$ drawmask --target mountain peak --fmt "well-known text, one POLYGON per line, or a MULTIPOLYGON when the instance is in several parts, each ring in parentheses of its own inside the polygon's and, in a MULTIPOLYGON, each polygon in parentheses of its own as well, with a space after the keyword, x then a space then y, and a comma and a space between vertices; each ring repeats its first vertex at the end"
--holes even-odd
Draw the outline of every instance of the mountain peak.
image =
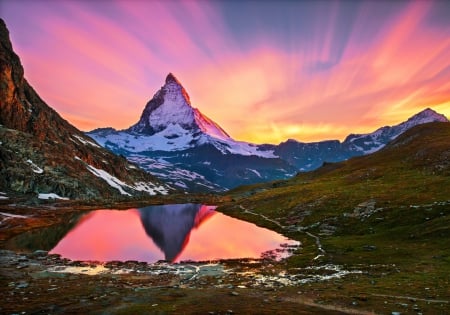
POLYGON ((220 139, 230 139, 229 135, 217 124, 191 105, 190 98, 188 94, 177 78, 170 72, 165 79, 165 84, 153 97, 146 105, 139 121, 128 129, 128 131, 149 135, 160 134, 169 139, 180 138, 189 133, 195 134, 199 132, 220 139))
POLYGON ((432 109, 431 108, 427 108, 409 118, 408 121, 414 120, 414 121, 418 120, 422 121, 423 120, 430 121, 435 121, 448 122, 449 120, 443 115, 438 113, 432 109))
POLYGON ((176 83, 180 85, 181 85, 181 84, 177 78, 173 75, 174 74, 170 72, 166 77, 165 82, 166 84, 171 83, 176 83))

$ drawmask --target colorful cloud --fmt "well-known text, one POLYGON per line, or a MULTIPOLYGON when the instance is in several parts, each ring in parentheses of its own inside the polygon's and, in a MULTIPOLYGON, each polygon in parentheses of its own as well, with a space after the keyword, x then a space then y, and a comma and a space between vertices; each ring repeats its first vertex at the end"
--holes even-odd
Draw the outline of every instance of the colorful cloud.
POLYGON ((381 126, 396 124, 428 106, 450 117, 450 3, 446 1, 261 1, 102 1, 0 0, 0 11, 10 30, 14 47, 24 63, 26 77, 47 103, 82 130, 111 126, 119 129, 128 127, 137 121, 146 103, 161 86, 167 73, 173 72, 189 92, 193 105, 217 122, 234 138, 246 141, 276 143, 291 138, 303 141, 343 138, 351 132, 369 132, 381 126))

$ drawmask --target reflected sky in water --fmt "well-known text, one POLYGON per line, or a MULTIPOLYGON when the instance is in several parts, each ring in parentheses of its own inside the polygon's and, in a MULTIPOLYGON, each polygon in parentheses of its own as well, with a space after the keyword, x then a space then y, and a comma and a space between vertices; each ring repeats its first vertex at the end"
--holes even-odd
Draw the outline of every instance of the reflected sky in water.
POLYGON ((73 260, 121 261, 132 260, 151 262, 162 260, 177 262, 185 260, 201 261, 206 260, 240 258, 259 258, 263 252, 279 248, 282 243, 296 244, 278 233, 262 228, 250 223, 230 217, 215 211, 215 207, 195 204, 179 204, 175 205, 151 206, 139 209, 119 210, 99 210, 91 212, 82 217, 77 224, 51 251, 73 260))

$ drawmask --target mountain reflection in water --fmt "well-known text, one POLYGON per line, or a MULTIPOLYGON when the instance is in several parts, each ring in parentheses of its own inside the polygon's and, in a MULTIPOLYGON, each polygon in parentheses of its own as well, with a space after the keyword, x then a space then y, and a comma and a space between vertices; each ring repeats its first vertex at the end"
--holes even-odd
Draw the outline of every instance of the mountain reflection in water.
POLYGON ((148 236, 150 236, 155 243, 165 254, 165 260, 173 262, 186 246, 189 241, 190 232, 194 228, 198 228, 203 221, 215 214, 214 207, 194 204, 179 204, 175 205, 151 206, 139 209, 141 221, 148 236))
POLYGON ((118 260, 122 261, 131 260, 151 262, 162 260, 177 262, 184 260, 201 261, 218 259, 251 258, 260 258, 262 253, 280 248, 280 244, 295 245, 299 242, 289 240, 277 233, 250 223, 230 217, 215 211, 215 207, 193 204, 179 204, 175 205, 151 206, 145 208, 124 210, 96 210, 85 215, 76 224, 58 243, 50 252, 74 260, 109 261, 118 260))

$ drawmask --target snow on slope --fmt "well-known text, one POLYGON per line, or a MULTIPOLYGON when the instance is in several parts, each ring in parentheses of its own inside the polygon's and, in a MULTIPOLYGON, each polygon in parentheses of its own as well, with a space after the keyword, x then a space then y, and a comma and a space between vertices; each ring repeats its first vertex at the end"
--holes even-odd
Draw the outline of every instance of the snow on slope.
POLYGON ((389 142, 393 140, 400 135, 411 128, 418 125, 433 122, 447 122, 449 121, 445 116, 440 114, 429 108, 426 109, 411 117, 406 121, 394 126, 387 126, 380 128, 373 132, 368 134, 353 134, 348 136, 344 143, 350 143, 353 147, 354 150, 362 152, 366 154, 374 153, 384 147, 389 142))
POLYGON ((33 162, 32 160, 28 159, 26 162, 30 164, 32 171, 38 174, 42 174, 43 173, 43 169, 42 169, 33 162))
POLYGON ((192 109, 194 110, 195 120, 202 131, 207 134, 215 138, 220 139, 225 141, 232 140, 230 136, 217 124, 209 118, 201 113, 197 108, 192 109))
POLYGON ((148 151, 179 151, 207 144, 212 144, 224 154, 254 155, 267 158, 276 158, 272 151, 261 151, 257 145, 233 140, 220 126, 191 105, 189 96, 178 80, 170 73, 166 79, 165 84, 146 105, 139 121, 127 130, 117 131, 111 128, 94 130, 87 134, 93 138, 102 146, 110 148, 123 149, 129 152, 136 153, 148 151))
POLYGON ((87 169, 92 173, 98 177, 104 180, 112 187, 118 190, 123 195, 131 196, 132 195, 123 189, 126 188, 134 190, 147 192, 150 195, 156 195, 158 192, 164 195, 169 194, 165 187, 161 186, 157 186, 151 183, 140 182, 136 182, 133 186, 129 185, 110 174, 102 169, 98 169, 93 166, 88 164, 87 169))
POLYGON ((69 198, 63 197, 60 196, 54 193, 39 193, 38 195, 38 199, 48 200, 49 199, 56 199, 65 200, 69 200, 69 198))
POLYGON ((257 145, 244 142, 236 141, 232 139, 222 139, 216 138, 208 134, 203 134, 197 135, 185 129, 178 125, 171 125, 162 131, 152 135, 136 134, 125 131, 118 131, 107 133, 99 133, 91 132, 87 134, 95 139, 101 145, 107 148, 119 148, 133 153, 137 153, 149 151, 180 151, 206 144, 212 144, 224 154, 237 154, 247 156, 253 155, 268 158, 276 158, 272 150, 262 151, 257 145))
POLYGON ((196 185, 200 185, 214 191, 224 191, 220 186, 209 181, 202 175, 196 172, 181 168, 171 163, 166 161, 162 158, 155 159, 137 154, 132 154, 127 157, 129 161, 137 164, 146 171, 155 176, 164 180, 168 184, 183 189, 189 189, 189 186, 196 185))

